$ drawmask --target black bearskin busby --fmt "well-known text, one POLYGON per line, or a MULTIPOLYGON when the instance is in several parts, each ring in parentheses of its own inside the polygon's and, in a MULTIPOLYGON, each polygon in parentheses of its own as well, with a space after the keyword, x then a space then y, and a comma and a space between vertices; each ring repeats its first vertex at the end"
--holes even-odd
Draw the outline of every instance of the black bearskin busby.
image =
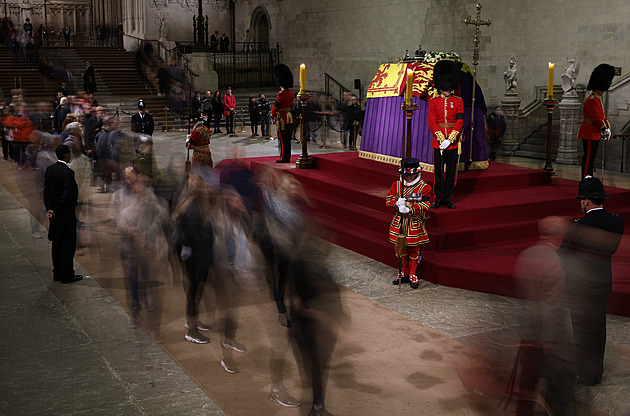
POLYGON ((457 90, 459 83, 459 69, 456 63, 450 60, 443 60, 436 63, 433 70, 433 79, 435 88, 440 91, 448 91, 457 90))
POLYGON ((614 67, 608 64, 600 64, 592 72, 587 86, 587 90, 592 91, 596 90, 607 91, 612 83, 612 80, 615 75, 615 71, 614 67))
POLYGON ((290 69, 287 65, 283 64, 277 64, 273 70, 274 74, 274 78, 277 84, 285 89, 292 89, 294 82, 293 75, 290 69))

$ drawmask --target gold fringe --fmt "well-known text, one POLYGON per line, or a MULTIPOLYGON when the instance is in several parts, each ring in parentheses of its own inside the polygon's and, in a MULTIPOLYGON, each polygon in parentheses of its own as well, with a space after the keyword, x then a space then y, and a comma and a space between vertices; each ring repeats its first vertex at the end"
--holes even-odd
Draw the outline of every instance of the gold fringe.
MULTIPOLYGON (((384 163, 400 166, 402 158, 374 153, 360 150, 359 153, 359 157, 384 163)), ((486 159, 485 161, 475 161, 471 163, 470 168, 473 170, 486 169, 489 167, 489 163, 486 159)), ((428 172, 434 172, 434 168, 433 164, 428 164, 420 161, 420 165, 423 171, 428 172)), ((464 171, 466 163, 464 162, 460 162, 459 167, 459 171, 464 171)))
POLYGON ((406 235, 399 235, 396 240, 395 247, 395 253, 398 255, 406 255, 407 253, 406 235))

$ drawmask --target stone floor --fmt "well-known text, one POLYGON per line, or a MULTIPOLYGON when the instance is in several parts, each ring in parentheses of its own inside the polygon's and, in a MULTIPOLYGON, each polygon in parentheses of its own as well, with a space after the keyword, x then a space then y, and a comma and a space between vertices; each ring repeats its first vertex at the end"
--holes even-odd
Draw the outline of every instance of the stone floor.
MULTIPOLYGON (((129 327, 127 313, 79 262, 76 270, 87 277, 81 284, 65 285, 50 282, 50 248, 44 229, 10 191, 15 188, 14 177, 20 174, 9 162, 0 162, 0 329, 0 415, 224 415, 223 411, 148 334, 129 327)), ((419 290, 415 291, 405 285, 400 291, 389 283, 396 272, 390 267, 337 246, 330 255, 330 268, 335 280, 348 288, 465 345, 508 364, 514 359, 515 331, 522 324, 522 302, 516 299, 434 285, 423 281, 419 290)), ((593 414, 621 415, 630 408, 630 318, 609 315, 605 381, 600 386, 580 389, 577 395, 580 402, 589 405, 593 414)), ((223 135, 213 138, 211 146, 215 163, 229 156, 231 143, 242 145, 247 157, 277 155, 277 141, 248 138, 244 134, 231 138, 223 135)), ((159 166, 166 166, 172 157, 185 157, 183 133, 159 133, 154 136, 156 157, 159 166)), ((629 175, 606 172, 606 184, 630 188, 629 175)), ((575 179, 579 177, 579 167, 556 166, 559 176, 575 179)), ((505 162, 540 168, 543 162, 513 158, 505 162)), ((309 146, 309 153, 340 151, 309 146)), ((293 153, 299 153, 299 145, 293 144, 293 153)))

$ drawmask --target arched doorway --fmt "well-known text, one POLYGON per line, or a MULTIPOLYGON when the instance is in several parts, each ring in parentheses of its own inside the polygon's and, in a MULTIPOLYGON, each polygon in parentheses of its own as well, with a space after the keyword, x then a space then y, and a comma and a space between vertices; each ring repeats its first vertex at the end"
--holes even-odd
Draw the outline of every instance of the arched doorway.
POLYGON ((265 50, 269 50, 269 31, 271 26, 269 20, 267 12, 263 7, 259 6, 252 14, 252 20, 251 27, 253 31, 254 38, 253 40, 255 43, 256 49, 265 50))

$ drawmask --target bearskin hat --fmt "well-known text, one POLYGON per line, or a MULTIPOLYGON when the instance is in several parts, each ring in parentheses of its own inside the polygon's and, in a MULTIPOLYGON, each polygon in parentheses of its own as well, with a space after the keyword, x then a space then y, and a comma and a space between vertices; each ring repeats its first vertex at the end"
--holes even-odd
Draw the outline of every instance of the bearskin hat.
POLYGON ((459 83, 459 69, 456 63, 450 60, 443 60, 436 63, 433 70, 433 80, 435 88, 440 91, 448 91, 457 90, 459 83))
POLYGON ((293 75, 290 69, 287 65, 283 64, 277 64, 273 70, 274 74, 274 78, 277 84, 286 89, 292 89, 294 82, 293 75))
POLYGON ((600 64, 592 72, 587 86, 587 90, 591 91, 596 90, 607 91, 612 83, 612 80, 615 75, 615 71, 614 67, 608 64, 600 64))

